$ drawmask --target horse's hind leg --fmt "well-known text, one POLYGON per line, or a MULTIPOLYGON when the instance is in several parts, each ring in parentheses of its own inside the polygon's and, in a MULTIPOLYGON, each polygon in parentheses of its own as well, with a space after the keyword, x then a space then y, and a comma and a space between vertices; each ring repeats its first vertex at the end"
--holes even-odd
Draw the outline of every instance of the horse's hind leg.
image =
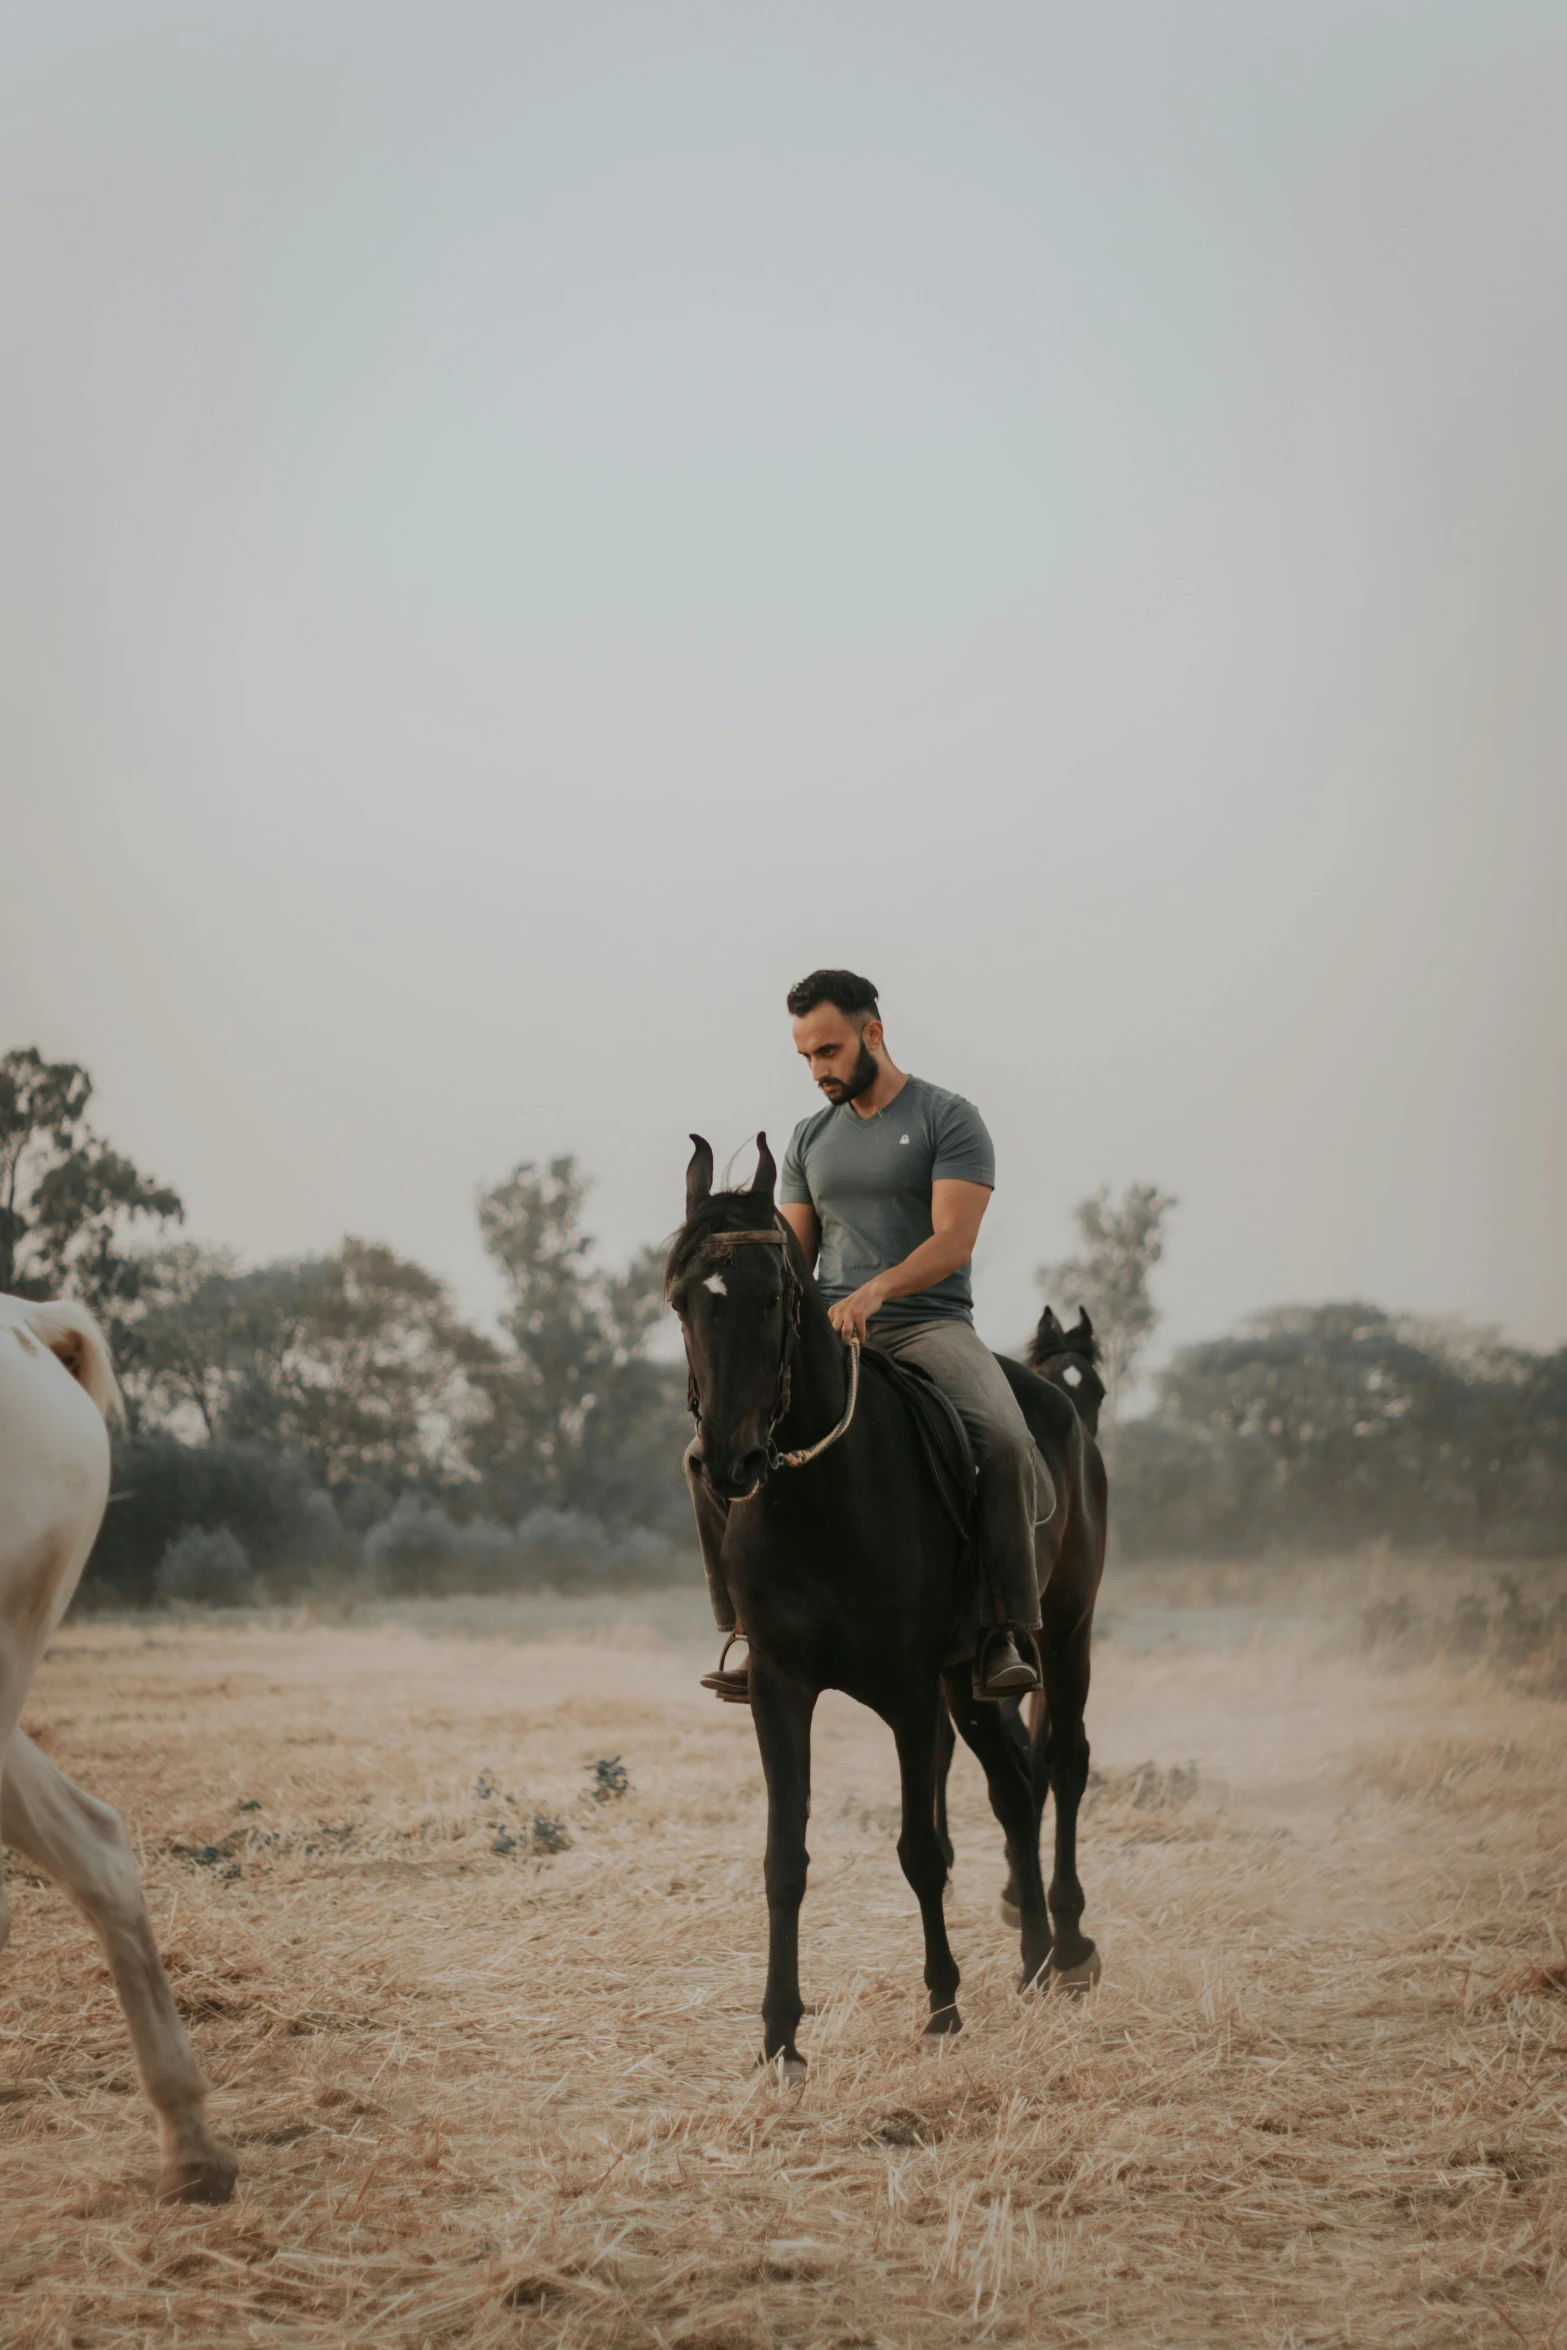
MULTIPOLYGON (((1004 1729, 1016 1745, 1028 1771, 1034 1791, 1035 1835, 1037 1841, 1045 1789, 1034 1770, 1034 1744, 1029 1731, 1024 1725, 1020 1700, 1012 1699, 1003 1702, 997 1709, 1004 1729)), ((1015 1875, 1009 1863, 1008 1876, 998 1903, 1001 1921, 1015 1931, 1020 1929, 1021 1915, 1015 1875)), ((1030 1701, 1036 1736, 1041 1698, 1037 1691, 1030 1701)))
POLYGON ((121 1816, 68 1781, 19 1729, 6 1741, 0 1785, 0 1840, 31 1857, 89 1918, 104 1946, 147 2093, 159 2117, 164 2144, 159 2199, 224 2203, 231 2194, 237 2169, 234 2155, 208 2132, 203 2113, 205 2087, 170 1991, 121 1816))
POLYGON ((944 1848, 936 1822, 938 1743, 943 1712, 937 1691, 893 1721, 900 1767, 903 1816, 897 1856, 920 1906, 925 1944, 925 1983, 931 1999, 927 2034, 945 2034, 961 2028, 955 1999, 960 1979, 947 1936, 943 1903, 951 1848, 944 1848))
POLYGON ((992 1809, 1005 1834, 1012 1883, 1018 1888, 1024 1987, 1036 1979, 1051 1956, 1051 1937, 1039 1860, 1038 1817, 1029 1770, 1017 1743, 1002 1724, 996 1706, 973 1699, 967 1666, 943 1676, 953 1722, 984 1768, 992 1809))
POLYGON ((753 1653, 750 1671, 751 1706, 768 1793, 768 1829, 764 1869, 769 1915, 769 1963, 763 2004, 764 2060, 781 2059, 786 2078, 803 2079, 806 2069, 794 2041, 803 2010, 798 1973, 798 1917, 806 1886, 809 1858, 805 1838, 810 1799, 811 1729, 816 1694, 784 1678, 753 1653))
POLYGON ((946 1871, 949 1877, 955 1857, 949 1826, 947 1798, 948 1777, 955 1750, 956 1739, 950 1716, 943 1702, 939 1705, 936 1738, 934 1819, 937 1838, 942 1851, 946 1871))
POLYGON ((1076 1867, 1076 1839, 1079 1808, 1088 1777, 1089 1745, 1084 1724, 1089 1674, 1089 1631, 1083 1624, 1059 1645, 1044 1641, 1047 1733, 1040 1758, 1039 1776, 1047 1779, 1054 1806, 1054 1861, 1048 1899, 1054 1938, 1051 1971, 1073 1989, 1086 1990, 1100 1977, 1101 1965, 1095 1944, 1079 1930, 1085 1902, 1076 1867))

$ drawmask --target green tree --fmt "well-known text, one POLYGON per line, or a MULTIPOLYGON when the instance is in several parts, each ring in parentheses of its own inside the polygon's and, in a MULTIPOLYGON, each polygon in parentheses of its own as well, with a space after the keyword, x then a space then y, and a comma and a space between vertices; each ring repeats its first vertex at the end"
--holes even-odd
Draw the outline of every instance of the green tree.
POLYGON ((1157 1411, 1123 1430, 1114 1501, 1119 1531, 1138 1550, 1357 1542, 1379 1537, 1501 1551, 1554 1550, 1567 1538, 1567 1352, 1543 1357, 1504 1343, 1494 1331, 1391 1315, 1371 1304, 1348 1301, 1274 1309, 1250 1318, 1241 1332, 1181 1349, 1158 1379, 1157 1411))
POLYGON ((315 1459, 334 1490, 358 1483, 398 1487, 424 1478, 450 1482, 465 1476, 465 1431, 485 1410, 471 1375, 495 1362, 496 1348, 457 1317, 444 1281, 383 1245, 347 1237, 330 1256, 298 1267, 285 1313, 286 1343, 268 1401, 267 1432, 315 1459))
POLYGON ((593 1264, 594 1243, 583 1222, 590 1181, 569 1154, 546 1165, 523 1161, 503 1181, 479 1194, 480 1234, 510 1293, 502 1323, 513 1349, 493 1367, 491 1420, 473 1433, 473 1453, 491 1485, 497 1506, 514 1515, 539 1506, 588 1509, 611 1517, 663 1515, 666 1498, 678 1490, 681 1384, 672 1367, 647 1360, 648 1343, 663 1311, 661 1255, 646 1247, 619 1273, 607 1273, 593 1264))
POLYGON ((362 1486, 380 1498, 423 1482, 451 1483, 471 1476, 464 1451, 468 1429, 490 1411, 477 1377, 497 1360, 495 1345, 462 1323, 441 1280, 384 1246, 349 1237, 328 1257, 279 1262, 241 1273, 228 1253, 175 1245, 148 1258, 145 1299, 127 1347, 127 1385, 143 1419, 177 1434, 264 1446, 311 1461, 334 1494, 362 1486))
POLYGON ((1242 1333, 1182 1349, 1159 1379, 1159 1417, 1237 1444, 1267 1466, 1262 1485, 1273 1527, 1336 1541, 1387 1531, 1434 1532, 1444 1516, 1451 1528, 1467 1512, 1461 1444, 1466 1404, 1465 1382, 1457 1371, 1403 1337, 1392 1317, 1372 1305, 1353 1301, 1314 1307, 1277 1308, 1250 1318, 1242 1333))
POLYGON ((36 1047, 9 1051, 0 1061, 0 1292, 39 1298, 70 1293, 95 1308, 118 1336, 116 1325, 141 1290, 144 1259, 125 1245, 127 1228, 138 1220, 162 1223, 183 1220, 183 1206, 177 1192, 145 1175, 93 1131, 86 1114, 93 1090, 90 1075, 76 1063, 47 1063, 36 1047))
POLYGON ((179 1241, 148 1252, 143 1260, 139 1307, 122 1349, 118 1369, 133 1424, 165 1428, 177 1435, 211 1441, 219 1439, 233 1390, 243 1380, 258 1343, 252 1316, 245 1311, 247 1287, 233 1251, 179 1241))
POLYGON ((1150 1183, 1129 1186, 1117 1204, 1106 1185, 1073 1210, 1083 1244, 1078 1255, 1040 1267, 1035 1278, 1045 1299, 1070 1313, 1081 1307, 1088 1311, 1101 1346, 1107 1394, 1105 1421, 1113 1430, 1119 1399, 1135 1371, 1159 1318, 1149 1288, 1150 1276, 1164 1253, 1166 1221, 1178 1201, 1150 1183))

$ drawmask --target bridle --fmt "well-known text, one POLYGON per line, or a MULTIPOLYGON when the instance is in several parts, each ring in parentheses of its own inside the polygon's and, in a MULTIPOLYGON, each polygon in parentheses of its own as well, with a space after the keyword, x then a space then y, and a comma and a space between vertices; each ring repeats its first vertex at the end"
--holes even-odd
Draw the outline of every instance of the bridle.
MULTIPOLYGON (((783 1252, 780 1261, 785 1321, 777 1387, 766 1434, 766 1455, 769 1470, 804 1467, 818 1458, 846 1434, 855 1416, 859 1383, 860 1341, 851 1337, 848 1391, 845 1409, 837 1424, 816 1444, 784 1453, 778 1450, 774 1438, 790 1408, 793 1356, 800 1329, 802 1286, 789 1257, 786 1233, 776 1225, 764 1228, 714 1233, 699 1244, 690 1261, 692 1270, 705 1264, 715 1270, 732 1260, 732 1250, 745 1245, 774 1245, 783 1252)), ((688 1368, 688 1408, 700 1427, 700 1403, 694 1373, 688 1368)))

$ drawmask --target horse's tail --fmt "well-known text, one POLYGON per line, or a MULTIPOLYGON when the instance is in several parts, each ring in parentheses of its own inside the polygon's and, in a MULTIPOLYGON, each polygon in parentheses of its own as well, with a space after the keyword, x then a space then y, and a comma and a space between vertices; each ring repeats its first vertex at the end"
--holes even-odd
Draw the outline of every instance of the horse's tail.
POLYGON ((114 1370, 111 1352, 98 1320, 87 1307, 73 1300, 25 1304, 23 1318, 27 1326, 79 1383, 109 1425, 122 1425, 125 1415, 123 1396, 114 1370))

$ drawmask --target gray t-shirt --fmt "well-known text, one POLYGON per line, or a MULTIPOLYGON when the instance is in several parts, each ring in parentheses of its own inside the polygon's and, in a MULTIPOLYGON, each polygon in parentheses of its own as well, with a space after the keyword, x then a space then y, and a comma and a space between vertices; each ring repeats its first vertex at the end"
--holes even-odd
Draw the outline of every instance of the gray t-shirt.
MULTIPOLYGON (((813 1206, 822 1229, 817 1277, 827 1303, 836 1303, 876 1274, 902 1261, 932 1235, 932 1182, 949 1177, 994 1187, 994 1149, 977 1109, 964 1098, 911 1076, 890 1104, 866 1119, 849 1102, 827 1106, 798 1125, 786 1150, 779 1196, 782 1202, 813 1206)), ((966 1264, 922 1293, 885 1302, 875 1322, 910 1324, 943 1317, 973 1320, 969 1268, 966 1264)))

